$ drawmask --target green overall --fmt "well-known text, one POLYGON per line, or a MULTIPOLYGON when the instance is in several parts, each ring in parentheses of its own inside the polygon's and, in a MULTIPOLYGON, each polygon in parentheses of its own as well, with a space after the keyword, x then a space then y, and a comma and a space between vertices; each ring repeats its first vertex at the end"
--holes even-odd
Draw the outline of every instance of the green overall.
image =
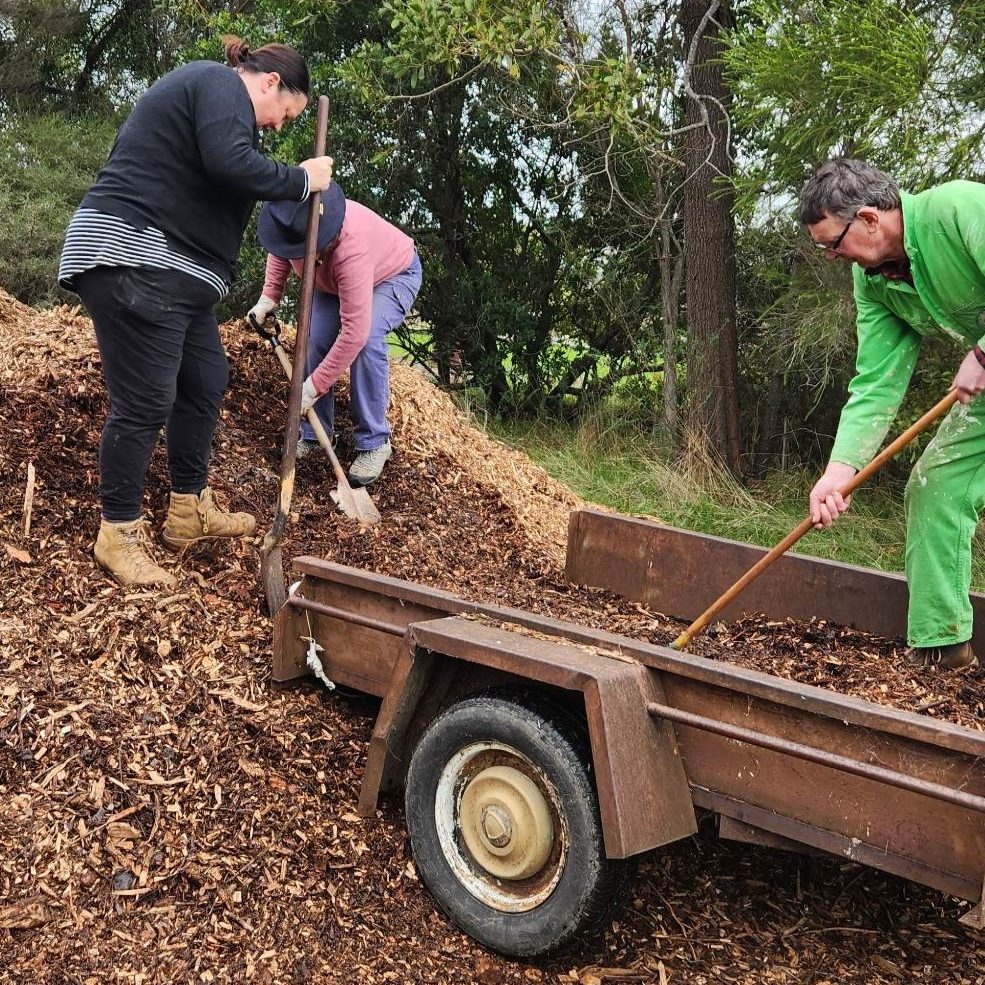
MULTIPOLYGON (((910 261, 913 284, 868 275, 857 264, 853 268, 857 314, 858 351, 855 374, 840 421, 830 460, 861 468, 877 453, 898 410, 910 380, 922 338, 949 337, 960 342, 966 353, 977 343, 985 346, 978 317, 985 309, 985 184, 956 180, 916 195, 902 194, 905 251, 910 261)), ((978 398, 968 406, 957 404, 947 416, 911 473, 905 496, 907 535, 905 563, 909 592, 908 643, 919 648, 967 641, 972 636, 972 611, 969 599, 972 539, 985 499, 985 400, 978 398)))

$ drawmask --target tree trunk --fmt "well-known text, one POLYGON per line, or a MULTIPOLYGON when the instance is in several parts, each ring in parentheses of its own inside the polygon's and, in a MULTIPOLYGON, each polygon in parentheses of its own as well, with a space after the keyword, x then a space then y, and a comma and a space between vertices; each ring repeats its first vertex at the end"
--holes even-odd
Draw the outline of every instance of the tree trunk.
POLYGON ((664 426, 673 444, 677 445, 680 433, 677 364, 677 337, 683 263, 681 256, 671 254, 677 240, 673 237, 672 220, 670 216, 661 223, 661 253, 659 260, 661 315, 663 334, 663 418, 664 426))
POLYGON ((91 86, 93 75, 99 66, 107 50, 117 35, 126 29, 140 0, 124 0, 110 18, 103 26, 98 35, 90 40, 85 60, 77 78, 73 90, 73 98, 79 104, 83 103, 91 86))
POLYGON ((442 276, 430 285, 431 319, 436 348, 449 352, 462 348, 478 382, 487 394, 491 409, 499 410, 509 392, 495 324, 486 324, 480 316, 481 300, 475 296, 475 261, 462 158, 464 114, 467 90, 462 84, 445 89, 430 100, 429 130, 434 146, 432 180, 424 190, 425 199, 436 223, 442 257, 442 276))
POLYGON ((728 182, 732 169, 728 114, 729 97, 720 62, 719 25, 727 25, 731 18, 728 0, 683 0, 680 17, 686 54, 685 117, 690 128, 684 135, 685 180, 681 204, 684 234, 686 319, 688 329, 686 423, 690 439, 699 441, 734 474, 741 474, 737 380, 736 282, 734 246, 733 196, 728 182))

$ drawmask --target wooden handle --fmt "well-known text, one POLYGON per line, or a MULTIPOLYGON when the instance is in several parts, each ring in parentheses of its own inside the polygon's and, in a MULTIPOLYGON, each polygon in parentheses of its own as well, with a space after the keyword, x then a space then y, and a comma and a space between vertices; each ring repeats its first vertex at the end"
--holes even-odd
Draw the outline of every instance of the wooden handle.
MULTIPOLYGON (((305 373, 316 267, 317 244, 322 192, 313 192, 309 197, 310 201, 299 302, 299 310, 293 367, 288 405, 288 415, 282 452, 282 479, 294 469, 296 455, 297 435, 300 423, 300 402, 305 373)), ((329 101, 327 96, 322 96, 318 99, 315 150, 315 157, 324 156, 326 146, 329 111, 329 101)))
MULTIPOLYGON (((710 623, 713 618, 739 595, 744 589, 800 539, 814 527, 812 519, 809 515, 781 541, 741 577, 704 612, 671 644, 672 648, 681 650, 710 623)), ((853 477, 839 492, 844 496, 850 495, 919 434, 949 411, 959 397, 957 391, 951 391, 912 425, 908 428, 853 477)))
MULTIPOLYGON (((330 460, 339 485, 349 489, 350 487, 347 477, 338 460, 329 438, 314 409, 310 408, 306 413, 306 418, 321 446, 326 452, 330 460)), ((281 345, 277 344, 273 348, 283 368, 288 379, 292 379, 293 369, 291 361, 281 345)))

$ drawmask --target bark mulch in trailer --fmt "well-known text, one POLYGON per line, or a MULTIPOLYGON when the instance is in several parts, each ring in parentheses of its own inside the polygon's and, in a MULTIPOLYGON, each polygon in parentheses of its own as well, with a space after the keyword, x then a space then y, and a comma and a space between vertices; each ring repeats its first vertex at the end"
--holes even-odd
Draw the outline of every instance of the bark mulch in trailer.
MULTIPOLYGON (((0 881, 0 982, 107 982, 636 982, 750 985, 923 982, 968 985, 985 981, 982 936, 953 923, 962 906, 939 894, 837 859, 791 855, 717 841, 709 822, 699 835, 646 858, 627 904, 605 936, 549 961, 520 965, 485 953, 440 916, 419 882, 408 852, 399 805, 391 800, 372 822, 359 819, 355 805, 376 703, 335 699, 315 686, 270 689, 270 623, 264 613, 256 543, 198 548, 163 563, 179 577, 172 593, 128 591, 105 579, 90 557, 97 516, 97 447, 105 401, 90 324, 73 308, 36 313, 0 293, 0 881), (29 536, 23 530, 27 463, 36 469, 29 536)), ((683 624, 602 592, 568 587, 562 577, 566 514, 579 500, 518 454, 484 437, 415 371, 395 366, 395 456, 374 492, 385 522, 361 535, 333 508, 328 464, 311 458, 301 464, 286 554, 312 554, 448 589, 475 599, 519 606, 665 644, 683 624)), ((984 687, 976 674, 954 678, 896 669, 897 645, 820 623, 797 625, 748 619, 711 634, 695 646, 703 654, 747 661, 761 669, 977 726, 984 687)), ((234 372, 215 447, 214 484, 232 507, 257 512, 261 532, 271 521, 286 390, 259 341, 235 324, 223 328, 234 372)), ((150 472, 149 504, 159 527, 167 502, 166 461, 158 452, 150 472)))

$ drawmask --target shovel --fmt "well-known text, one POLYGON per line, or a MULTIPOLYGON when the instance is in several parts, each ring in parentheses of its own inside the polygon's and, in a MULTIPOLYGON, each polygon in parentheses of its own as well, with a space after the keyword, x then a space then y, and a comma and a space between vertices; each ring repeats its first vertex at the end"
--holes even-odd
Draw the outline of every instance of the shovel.
MULTIPOLYGON (((723 594, 678 637, 670 644, 673 649, 683 650, 693 638, 701 632, 717 614, 736 598, 744 589, 800 539, 814 527, 809 515, 778 544, 764 556, 723 594)), ((952 391, 899 436, 851 479, 840 491, 843 497, 850 495, 919 434, 948 412, 958 398, 958 391, 952 391)))
MULTIPOLYGON (((346 515, 358 521, 361 525, 366 526, 380 522, 381 515, 369 493, 365 488, 351 486, 338 460, 331 442, 313 408, 306 412, 306 417, 320 444, 330 459, 339 486, 331 492, 332 499, 346 515)), ((251 316, 249 320, 252 326, 270 345, 272 350, 280 362, 288 379, 292 379, 293 369, 290 358, 285 351, 279 337, 279 323, 274 319, 273 330, 268 330, 251 316)))
MULTIPOLYGON (((295 478, 297 437, 300 420, 300 407, 314 286, 318 228, 322 197, 320 191, 310 194, 310 202, 300 297, 296 347, 297 360, 292 372, 282 456, 278 499, 273 522, 261 545, 261 575, 270 616, 275 615, 286 602, 287 594, 283 566, 281 543, 289 516, 295 478)), ((324 156, 327 136, 329 101, 325 95, 318 99, 315 150, 315 157, 324 156)))

